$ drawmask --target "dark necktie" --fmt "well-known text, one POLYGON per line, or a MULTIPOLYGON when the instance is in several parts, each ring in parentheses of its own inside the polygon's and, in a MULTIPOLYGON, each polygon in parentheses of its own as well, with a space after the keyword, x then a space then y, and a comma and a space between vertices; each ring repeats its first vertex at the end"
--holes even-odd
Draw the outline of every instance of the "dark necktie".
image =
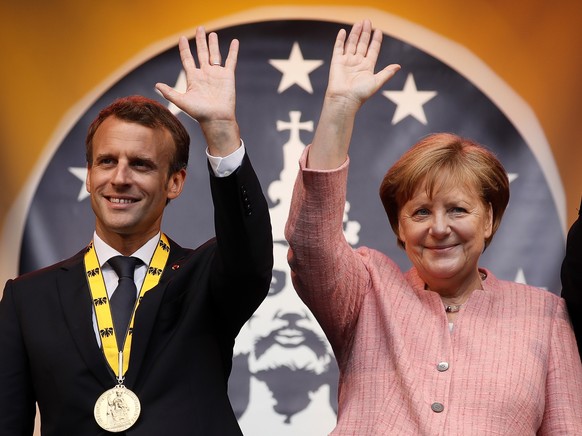
POLYGON ((110 300, 111 313, 114 325, 115 333, 119 350, 122 350, 123 345, 126 333, 135 302, 137 291, 134 279, 134 275, 135 267, 142 261, 136 257, 116 256, 107 261, 117 274, 119 278, 118 285, 113 294, 110 300))

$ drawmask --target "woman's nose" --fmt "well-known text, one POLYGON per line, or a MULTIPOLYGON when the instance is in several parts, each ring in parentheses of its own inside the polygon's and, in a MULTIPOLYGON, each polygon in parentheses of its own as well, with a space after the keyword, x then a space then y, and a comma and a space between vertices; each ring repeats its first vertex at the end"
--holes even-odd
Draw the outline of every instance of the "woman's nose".
POLYGON ((440 236, 448 234, 450 229, 448 220, 446 214, 434 213, 432 218, 430 230, 431 234, 435 236, 440 236))

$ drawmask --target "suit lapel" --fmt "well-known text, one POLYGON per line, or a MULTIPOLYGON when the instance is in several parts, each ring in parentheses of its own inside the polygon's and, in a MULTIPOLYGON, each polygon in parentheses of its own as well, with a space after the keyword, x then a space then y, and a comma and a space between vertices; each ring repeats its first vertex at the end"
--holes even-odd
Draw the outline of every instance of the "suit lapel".
POLYGON ((110 388, 114 380, 102 352, 97 343, 92 321, 93 314, 92 303, 85 275, 83 256, 86 250, 83 250, 62 265, 62 272, 58 279, 58 291, 66 322, 75 343, 86 365, 105 388, 110 388))
POLYGON ((131 349, 130 362, 130 366, 126 374, 125 384, 131 388, 134 384, 144 361, 145 354, 152 335, 152 331, 156 321, 158 311, 161 305, 168 286, 188 251, 184 249, 177 244, 170 240, 170 255, 159 283, 153 288, 145 294, 138 307, 135 317, 131 349))

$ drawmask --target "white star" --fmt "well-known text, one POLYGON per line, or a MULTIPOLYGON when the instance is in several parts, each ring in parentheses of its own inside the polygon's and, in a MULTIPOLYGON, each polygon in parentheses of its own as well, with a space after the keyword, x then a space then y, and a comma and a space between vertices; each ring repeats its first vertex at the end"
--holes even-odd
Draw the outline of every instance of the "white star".
POLYGON ((78 195, 77 200, 79 202, 83 201, 85 198, 89 197, 89 193, 86 189, 86 183, 87 167, 69 167, 68 169, 70 173, 71 173, 80 180, 82 181, 82 185, 80 191, 78 195))
POLYGON ((514 173, 508 173, 509 184, 510 183, 514 181, 514 180, 518 178, 518 174, 514 173))
POLYGON ((518 283, 525 284, 527 284, 527 281, 526 281, 524 272, 522 268, 519 268, 515 278, 514 281, 518 283))
POLYGON ((268 62, 278 70, 283 73, 278 89, 279 94, 295 84, 299 86, 309 93, 313 93, 313 89, 309 77, 310 73, 323 64, 323 60, 304 60, 299 44, 295 41, 290 54, 289 59, 272 59, 268 62))
MULTIPOLYGON (((524 272, 522 268, 519 268, 515 278, 514 281, 518 283, 524 284, 528 284, 527 283, 524 272)), ((547 288, 545 287, 539 287, 542 289, 547 290, 547 288)))
POLYGON ((408 74, 407 78, 402 91, 383 91, 382 94, 397 105, 392 121, 393 126, 409 115, 414 117, 420 122, 425 125, 428 123, 422 106, 437 95, 437 91, 418 91, 412 74, 408 74))

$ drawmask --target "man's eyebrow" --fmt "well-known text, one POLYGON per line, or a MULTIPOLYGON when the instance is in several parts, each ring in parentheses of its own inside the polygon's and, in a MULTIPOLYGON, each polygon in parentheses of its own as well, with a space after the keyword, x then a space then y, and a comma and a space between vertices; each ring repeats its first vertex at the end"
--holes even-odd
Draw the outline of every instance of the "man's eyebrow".
POLYGON ((109 153, 102 153, 95 156, 95 160, 97 160, 105 158, 112 158, 114 157, 113 154, 109 153))

